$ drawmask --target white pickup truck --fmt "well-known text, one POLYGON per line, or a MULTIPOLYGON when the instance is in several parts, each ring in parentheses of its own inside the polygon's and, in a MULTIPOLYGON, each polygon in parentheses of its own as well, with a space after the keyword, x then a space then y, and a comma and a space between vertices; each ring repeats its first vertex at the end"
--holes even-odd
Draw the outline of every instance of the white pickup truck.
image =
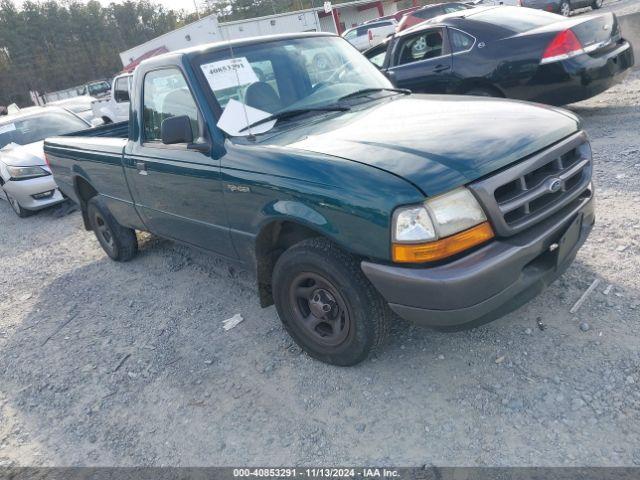
POLYGON ((129 120, 129 95, 132 78, 132 74, 123 74, 115 77, 112 83, 111 94, 109 98, 95 101, 91 104, 94 117, 103 120, 104 123, 116 123, 129 120))
POLYGON ((395 19, 386 19, 386 20, 371 22, 346 30, 342 35, 351 44, 360 51, 366 50, 382 42, 386 37, 395 33, 397 22, 395 19))

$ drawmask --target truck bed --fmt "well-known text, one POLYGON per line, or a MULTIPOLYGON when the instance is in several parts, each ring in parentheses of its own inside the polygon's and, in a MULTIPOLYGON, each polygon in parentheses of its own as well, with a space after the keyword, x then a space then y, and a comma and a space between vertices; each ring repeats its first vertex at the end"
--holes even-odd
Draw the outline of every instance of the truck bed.
POLYGON ((69 134, 63 135, 65 137, 101 137, 124 138, 128 138, 129 126, 128 120, 123 122, 115 123, 111 123, 69 134))
POLYGON ((128 141, 128 122, 120 122, 56 137, 46 138, 44 145, 44 150, 59 188, 66 196, 79 203, 81 193, 75 179, 83 178, 99 192, 114 202, 132 205, 132 198, 125 180, 124 168, 122 163, 124 148, 128 141))

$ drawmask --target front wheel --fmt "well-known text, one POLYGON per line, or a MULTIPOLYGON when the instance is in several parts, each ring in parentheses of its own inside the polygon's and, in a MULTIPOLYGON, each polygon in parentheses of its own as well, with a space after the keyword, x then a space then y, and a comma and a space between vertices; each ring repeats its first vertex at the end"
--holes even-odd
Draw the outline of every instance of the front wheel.
POLYGON ((273 288, 275 304, 280 318, 288 332, 300 347, 311 356, 326 363, 343 366, 355 365, 369 356, 383 341, 387 334, 388 324, 387 308, 383 300, 364 276, 355 257, 343 251, 329 241, 319 237, 298 243, 283 253, 276 263, 273 274, 273 288))
POLYGON ((569 17, 571 13, 571 7, 569 1, 570 0, 562 0, 559 7, 559 13, 565 17, 569 17))
POLYGON ((103 249, 112 260, 123 262, 128 261, 134 257, 137 252, 138 246, 135 230, 124 227, 117 222, 104 203, 99 197, 92 197, 87 204, 87 213, 90 225, 103 249))
POLYGON ((32 211, 24 209, 15 198, 12 197, 7 191, 3 189, 7 200, 9 204, 18 217, 25 218, 32 215, 33 213, 32 211))

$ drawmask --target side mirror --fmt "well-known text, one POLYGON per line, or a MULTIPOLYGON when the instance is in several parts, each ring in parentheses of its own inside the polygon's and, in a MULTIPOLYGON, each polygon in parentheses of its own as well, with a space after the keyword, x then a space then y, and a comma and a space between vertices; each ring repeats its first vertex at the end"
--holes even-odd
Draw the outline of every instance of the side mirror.
POLYGON ((93 127, 97 127, 102 125, 105 123, 103 119, 101 118, 92 118, 90 121, 91 126, 93 127))
POLYGON ((162 143, 168 145, 185 143, 190 145, 193 141, 193 135, 190 118, 183 114, 182 116, 176 116, 168 118, 162 121, 161 126, 161 137, 162 143))

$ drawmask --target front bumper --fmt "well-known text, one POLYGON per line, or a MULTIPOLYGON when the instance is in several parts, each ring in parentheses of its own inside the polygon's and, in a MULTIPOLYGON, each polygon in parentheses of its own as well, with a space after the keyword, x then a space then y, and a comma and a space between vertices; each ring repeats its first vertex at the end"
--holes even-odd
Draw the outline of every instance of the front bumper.
POLYGON ((559 213, 512 237, 498 239, 452 262, 428 268, 411 268, 386 265, 363 261, 361 265, 363 272, 388 303, 391 309, 401 317, 420 325, 434 327, 469 327, 488 322, 506 314, 529 301, 564 272, 574 260, 579 249, 586 240, 595 222, 593 197, 589 196, 569 212, 559 213), (558 261, 559 249, 551 251, 550 246, 559 241, 578 217, 582 220, 574 245, 565 251, 562 260, 558 261))
POLYGON ((38 210, 63 202, 64 198, 58 189, 56 184, 52 175, 17 181, 13 180, 7 181, 3 187, 7 193, 17 200, 21 207, 27 210, 38 210), (37 199, 32 196, 40 194, 53 190, 54 194, 46 198, 37 199))
POLYGON ((592 56, 588 54, 583 54, 567 60, 555 62, 539 66, 537 71, 528 84, 522 87, 517 98, 553 105, 563 105, 588 99, 605 91, 624 79, 634 64, 634 55, 632 45, 624 40, 614 51, 598 56, 592 56))

